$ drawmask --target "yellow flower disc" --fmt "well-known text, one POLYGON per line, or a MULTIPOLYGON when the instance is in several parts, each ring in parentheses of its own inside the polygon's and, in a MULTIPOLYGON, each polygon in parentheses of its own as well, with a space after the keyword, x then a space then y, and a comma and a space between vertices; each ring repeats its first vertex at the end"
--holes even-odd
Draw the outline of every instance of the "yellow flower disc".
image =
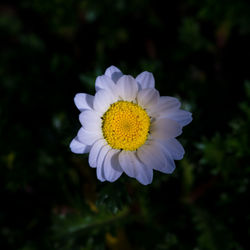
POLYGON ((149 131, 150 123, 150 118, 145 110, 138 105, 131 102, 125 101, 119 101, 112 104, 102 117, 103 121, 102 125, 102 129, 104 137, 110 146, 115 149, 121 149, 130 151, 134 151, 144 144, 147 139, 149 131))

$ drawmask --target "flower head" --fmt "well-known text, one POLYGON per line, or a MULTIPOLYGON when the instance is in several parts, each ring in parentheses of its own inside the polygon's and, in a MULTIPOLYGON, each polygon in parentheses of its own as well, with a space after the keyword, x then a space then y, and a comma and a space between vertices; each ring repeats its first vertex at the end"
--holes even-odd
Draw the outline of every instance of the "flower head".
POLYGON ((158 91, 155 88, 155 83, 153 75, 148 72, 144 72, 138 75, 135 79, 131 76, 123 74, 118 68, 111 66, 106 70, 104 75, 97 77, 95 85, 96 91, 95 96, 82 93, 77 94, 74 100, 77 107, 81 112, 79 118, 82 126, 78 132, 77 136, 73 139, 70 145, 71 151, 78 154, 89 153, 89 165, 97 170, 97 178, 101 181, 108 181, 112 182, 118 179, 124 171, 129 176, 135 178, 141 183, 146 185, 152 182, 153 174, 153 169, 165 173, 169 174, 173 172, 175 168, 174 160, 179 160, 183 158, 184 150, 179 142, 174 138, 182 134, 182 127, 191 122, 192 118, 191 113, 180 109, 180 102, 176 98, 165 96, 160 96, 158 91))

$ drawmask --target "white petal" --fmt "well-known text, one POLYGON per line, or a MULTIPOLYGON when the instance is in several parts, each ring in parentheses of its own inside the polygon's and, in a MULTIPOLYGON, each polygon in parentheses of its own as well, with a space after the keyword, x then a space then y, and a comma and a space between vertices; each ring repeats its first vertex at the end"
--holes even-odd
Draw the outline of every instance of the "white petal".
POLYGON ((157 119, 152 123, 150 131, 152 136, 154 139, 165 140, 179 136, 182 132, 181 126, 175 121, 167 118, 163 118, 161 119, 157 119))
POLYGON ((143 146, 138 149, 137 153, 140 160, 146 165, 148 165, 154 169, 164 173, 172 173, 175 168, 175 165, 173 160, 168 153, 169 152, 165 152, 161 144, 156 142, 157 141, 152 141, 147 144, 144 144, 143 146))
POLYGON ((184 126, 188 124, 192 121, 192 114, 190 112, 183 110, 178 109, 176 110, 167 111, 165 115, 163 116, 171 119, 172 119, 176 121, 182 126, 184 126))
POLYGON ((163 96, 161 97, 160 98, 158 104, 155 108, 155 113, 159 116, 164 116, 168 110, 178 109, 181 105, 181 104, 177 98, 167 96, 163 96))
POLYGON ((87 130, 82 127, 81 127, 79 131, 78 132, 77 137, 80 142, 86 145, 91 145, 96 141, 99 139, 103 138, 102 134, 97 132, 91 132, 87 130))
POLYGON ((110 90, 114 89, 115 85, 115 84, 111 78, 105 75, 101 75, 103 76, 98 76, 96 80, 95 85, 96 91, 97 91, 101 89, 110 90))
POLYGON ((126 101, 132 101, 136 98, 138 90, 138 85, 134 78, 128 75, 123 75, 118 81, 116 85, 116 95, 122 99, 126 101))
POLYGON ((140 161, 139 160, 137 156, 138 162, 141 163, 137 165, 138 170, 138 174, 137 174, 136 178, 141 184, 146 185, 150 184, 152 182, 153 178, 153 168, 152 170, 151 166, 144 164, 140 161))
POLYGON ((92 147, 89 154, 89 159, 88 159, 90 167, 91 167, 95 168, 97 165, 97 160, 101 149, 106 145, 107 145, 106 140, 102 139, 98 140, 97 140, 92 147))
POLYGON ((119 150, 111 149, 107 154, 105 159, 103 169, 104 167, 104 176, 107 181, 113 182, 118 179, 121 175, 123 171, 121 170, 120 165, 118 160, 118 156, 120 151, 119 150))
POLYGON ((110 91, 104 90, 99 90, 95 95, 93 105, 95 110, 101 115, 102 115, 107 111, 111 104, 117 101, 117 99, 110 91))
POLYGON ((140 162, 137 156, 135 151, 122 151, 119 155, 119 161, 121 166, 123 170, 128 176, 136 178, 138 181, 144 185, 146 185, 152 182, 153 174, 152 168, 143 164, 144 163, 140 162))
MULTIPOLYGON (((165 166, 160 168, 161 169, 155 169, 157 170, 167 174, 171 174, 175 169, 176 168, 175 163, 172 156, 167 149, 166 151, 164 147, 162 147, 162 149, 165 156, 166 162, 165 166)), ((158 144, 160 145, 162 146, 162 144, 158 144)))
POLYGON ((74 97, 74 101, 77 108, 82 112, 84 110, 94 109, 93 108, 93 104, 94 96, 87 94, 83 93, 79 93, 74 97))
POLYGON ((179 108, 181 104, 179 100, 177 98, 168 96, 161 96, 160 99, 159 103, 164 106, 165 109, 178 108, 179 108))
POLYGON ((73 153, 80 154, 88 153, 90 150, 90 146, 84 144, 79 141, 77 137, 76 137, 71 141, 70 146, 70 148, 73 153))
POLYGON ((155 106, 158 104, 159 98, 160 98, 159 93, 156 89, 152 89, 148 88, 139 91, 137 97, 137 101, 139 105, 146 109, 150 111, 152 110, 153 111, 155 106))
POLYGON ((126 151, 125 150, 121 151, 118 157, 120 165, 123 170, 129 177, 133 177, 135 178, 137 174, 137 170, 136 167, 137 163, 134 158, 134 156, 133 158, 134 152, 130 151, 126 151))
POLYGON ((100 168, 96 168, 96 172, 98 180, 101 180, 99 181, 104 182, 106 180, 104 176, 104 174, 103 167, 98 167, 100 168))
POLYGON ((85 129, 92 132, 100 132, 101 130, 102 121, 100 117, 95 111, 91 110, 86 110, 79 115, 79 119, 84 129, 85 129))
POLYGON ((172 139, 168 139, 167 141, 161 142, 165 149, 170 153, 171 157, 175 160, 181 160, 183 157, 185 152, 183 147, 182 146, 179 142, 179 141, 174 138, 170 138, 172 139))
POLYGON ((154 169, 159 169, 165 165, 165 158, 164 154, 159 146, 158 146, 154 143, 149 144, 149 142, 146 144, 145 144, 137 150, 137 154, 139 158, 144 164, 149 166, 154 169))
POLYGON ((123 74, 122 73, 118 68, 114 66, 110 66, 110 67, 106 69, 105 74, 107 76, 110 78, 116 83, 123 74))
POLYGON ((112 149, 111 148, 109 145, 104 145, 106 146, 102 147, 99 153, 97 161, 97 177, 100 181, 104 181, 106 180, 104 176, 104 169, 103 164, 104 166, 104 161, 108 152, 112 149))
POLYGON ((143 72, 136 77, 136 80, 139 84, 141 88, 141 89, 150 88, 154 88, 155 86, 155 81, 152 73, 146 71, 144 72, 143 72))

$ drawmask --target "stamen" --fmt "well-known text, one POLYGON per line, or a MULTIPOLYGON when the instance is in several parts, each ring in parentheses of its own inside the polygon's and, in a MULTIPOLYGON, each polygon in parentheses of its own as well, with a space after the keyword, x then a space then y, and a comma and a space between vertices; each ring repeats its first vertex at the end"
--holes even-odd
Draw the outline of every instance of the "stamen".
POLYGON ((146 142, 149 133, 150 123, 150 118, 147 113, 143 108, 136 104, 131 102, 125 101, 119 101, 112 104, 103 116, 102 119, 102 127, 103 135, 106 140, 111 147, 115 149, 119 149, 132 151, 136 150, 146 142))

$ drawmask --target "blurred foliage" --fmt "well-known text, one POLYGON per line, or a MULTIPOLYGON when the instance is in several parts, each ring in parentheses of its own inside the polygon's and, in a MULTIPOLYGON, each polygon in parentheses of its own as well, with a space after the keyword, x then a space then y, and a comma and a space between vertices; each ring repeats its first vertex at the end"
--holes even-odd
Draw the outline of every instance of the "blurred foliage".
POLYGON ((0 39, 1 43, 0 72, 0 190, 1 194, 0 219, 0 249, 19 249, 23 250, 44 249, 115 249, 237 249, 248 249, 250 219, 248 202, 250 179, 250 73, 249 68, 250 48, 250 3, 243 0, 204 0, 173 1, 166 6, 164 2, 147 0, 105 0, 101 1, 89 0, 24 0, 20 1, 3 1, 0 5, 0 39), (95 78, 111 65, 117 65, 124 73, 135 75, 145 70, 153 72, 157 87, 163 95, 176 96, 181 99, 184 108, 192 111, 194 120, 185 130, 180 139, 186 150, 184 159, 176 163, 177 167, 174 173, 170 176, 155 172, 153 183, 145 187, 125 175, 114 183, 101 183, 97 180, 94 169, 89 168, 87 155, 74 155, 69 150, 69 144, 79 128, 78 112, 73 103, 74 94, 81 92, 94 93, 95 78))

